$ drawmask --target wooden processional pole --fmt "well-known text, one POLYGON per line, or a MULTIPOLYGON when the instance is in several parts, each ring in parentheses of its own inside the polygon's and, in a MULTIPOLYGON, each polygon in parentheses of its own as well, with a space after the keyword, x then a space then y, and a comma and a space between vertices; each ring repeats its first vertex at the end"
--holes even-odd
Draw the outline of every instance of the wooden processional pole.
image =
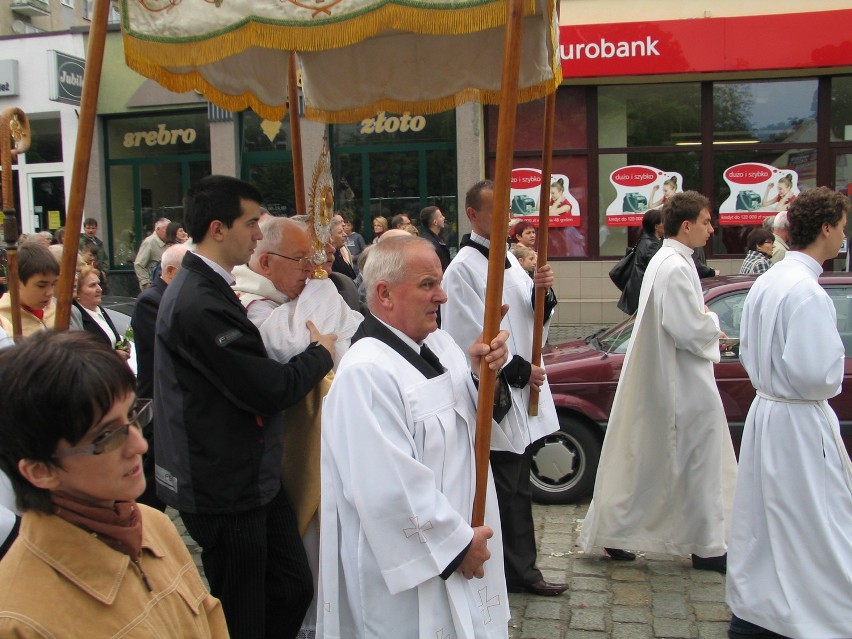
MULTIPOLYGON (((550 184, 551 180, 553 135, 555 122, 556 91, 545 96, 545 105, 544 134, 541 179, 541 186, 539 200, 539 217, 537 269, 547 264, 550 184)), ((540 365, 543 340, 545 291, 538 289, 534 289, 534 301, 533 342, 531 360, 535 365, 540 365)), ((538 389, 530 389, 528 412, 529 416, 537 416, 539 393, 538 389)))
MULTIPOLYGON (((488 344, 495 338, 500 329, 504 274, 505 268, 510 182, 518 98, 523 0, 508 0, 502 67, 501 96, 499 108, 497 154, 494 180, 495 186, 483 330, 483 342, 488 344)), ((496 373, 490 370, 484 357, 481 361, 475 445, 476 471, 476 487, 472 517, 472 527, 484 525, 486 489, 489 466, 494 395, 496 384, 496 373)))

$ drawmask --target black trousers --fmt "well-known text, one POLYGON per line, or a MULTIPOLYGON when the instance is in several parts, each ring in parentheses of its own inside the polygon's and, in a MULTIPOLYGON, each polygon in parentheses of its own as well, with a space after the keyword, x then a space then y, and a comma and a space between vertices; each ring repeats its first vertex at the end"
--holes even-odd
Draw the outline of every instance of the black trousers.
POLYGON ((492 451, 490 457, 492 472, 494 478, 501 520, 505 574, 508 587, 521 587, 535 583, 542 579, 542 574, 536 566, 536 548, 531 496, 530 478, 531 454, 529 447, 522 454, 500 451, 492 451))
POLYGON ((202 564, 213 595, 221 600, 231 639, 288 639, 296 636, 312 599, 313 589, 312 577, 302 541, 298 532, 296 515, 286 491, 282 488, 274 499, 264 506, 245 512, 221 515, 180 513, 187 531, 202 548, 202 564))

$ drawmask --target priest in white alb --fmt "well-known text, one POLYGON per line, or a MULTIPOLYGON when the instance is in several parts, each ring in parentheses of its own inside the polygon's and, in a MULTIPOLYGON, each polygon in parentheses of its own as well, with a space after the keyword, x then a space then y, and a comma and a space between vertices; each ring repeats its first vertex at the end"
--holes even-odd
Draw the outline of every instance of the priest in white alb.
MULTIPOLYGON (((509 605, 503 569, 499 514, 490 471, 484 526, 470 526, 475 482, 474 441, 476 417, 477 380, 471 371, 478 371, 483 356, 492 370, 499 370, 508 358, 503 331, 488 345, 477 342, 465 354, 447 334, 437 328, 437 310, 447 298, 441 287, 442 267, 432 244, 421 238, 411 236, 386 239, 373 248, 364 273, 370 312, 340 365, 322 410, 322 477, 320 563, 317 636, 328 639, 393 638, 497 639, 508 636, 509 605)), ((494 423, 491 447, 523 451, 523 434, 504 431, 494 423)), ((509 408, 507 384, 496 385, 503 402, 496 402, 495 419, 509 408)))
POLYGON ((648 265, 642 284, 637 315, 617 388, 597 472, 593 498, 578 541, 585 552, 600 545, 615 559, 635 559, 625 548, 675 555, 692 555, 693 568, 724 572, 729 517, 736 474, 736 461, 726 419, 714 376, 713 363, 720 361, 718 318, 704 304, 700 282, 692 258, 693 249, 704 246, 713 231, 708 199, 694 190, 676 194, 665 203, 662 215, 666 240, 648 265))
MULTIPOLYGON (((837 329, 835 304, 819 283, 823 262, 836 257, 843 241, 850 201, 844 195, 823 187, 802 192, 788 208, 792 250, 754 283, 746 299, 742 317, 740 358, 757 393, 747 417, 740 452, 740 466, 733 507, 726 599, 733 613, 729 634, 733 638, 786 636, 797 639, 831 639, 852 637, 852 465, 840 436, 838 420, 827 400, 839 394, 844 373, 845 348, 837 329)), ((849 298, 844 294, 836 300, 844 313, 849 313, 849 298)))

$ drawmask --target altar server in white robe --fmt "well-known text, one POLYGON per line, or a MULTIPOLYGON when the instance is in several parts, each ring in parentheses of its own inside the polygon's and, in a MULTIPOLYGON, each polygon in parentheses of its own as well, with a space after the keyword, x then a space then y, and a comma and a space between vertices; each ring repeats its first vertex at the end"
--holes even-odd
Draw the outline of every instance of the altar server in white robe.
MULTIPOLYGON (((499 513, 489 472, 485 526, 470 526, 475 480, 474 444, 477 388, 471 370, 477 370, 483 355, 495 371, 507 360, 504 331, 489 346, 477 342, 465 354, 445 332, 437 329, 437 310, 446 299, 440 284, 443 272, 437 255, 429 241, 411 236, 384 240, 373 248, 364 273, 370 311, 339 367, 322 412, 322 480, 318 638, 483 639, 508 637, 509 610, 502 561, 499 513)), ((493 425, 492 447, 523 448, 522 437, 493 425)))
POLYGON ((648 266, 642 283, 638 312, 614 399, 597 474, 593 498, 578 541, 586 553, 596 546, 680 555, 692 554, 693 567, 724 572, 727 535, 736 471, 736 461, 722 404, 714 377, 713 363, 720 361, 718 317, 706 308, 692 255, 693 249, 704 245, 713 231, 708 199, 695 191, 675 194, 664 206, 662 216, 666 238, 648 266))
MULTIPOLYGON (((523 432, 527 447, 541 438, 558 430, 559 424, 542 361, 532 362, 533 323, 534 319, 533 288, 545 295, 545 331, 557 299, 552 291, 553 273, 549 265, 540 267, 532 280, 513 254, 507 252, 502 301, 510 307, 500 326, 511 334, 507 343, 511 359, 503 370, 511 387, 512 407, 507 418, 512 426, 523 432), (538 416, 530 416, 528 412, 530 388, 539 388, 538 416)), ((466 193, 465 208, 473 233, 463 238, 460 250, 445 271, 444 284, 448 299, 442 311, 442 326, 462 348, 470 345, 483 328, 488 260, 491 241, 505 241, 505 229, 492 229, 492 215, 494 204, 494 185, 489 179, 474 184, 466 193)), ((555 596, 567 590, 567 584, 547 582, 536 564, 536 550, 530 484, 531 452, 527 449, 519 453, 495 452, 491 457, 503 528, 505 570, 509 592, 529 592, 540 595, 555 596)))
MULTIPOLYGON (((740 358, 757 393, 747 417, 740 452, 740 465, 733 508, 726 599, 733 612, 730 637, 776 636, 770 632, 798 639, 829 639, 852 637, 852 466, 840 436, 838 419, 826 400, 840 393, 844 370, 844 347, 837 330, 835 304, 818 282, 824 261, 836 257, 843 240, 849 205, 846 196, 823 187, 804 191, 790 206, 788 213, 793 251, 755 282, 746 299, 742 317, 740 358)), ((850 300, 841 299, 845 313, 850 300)))

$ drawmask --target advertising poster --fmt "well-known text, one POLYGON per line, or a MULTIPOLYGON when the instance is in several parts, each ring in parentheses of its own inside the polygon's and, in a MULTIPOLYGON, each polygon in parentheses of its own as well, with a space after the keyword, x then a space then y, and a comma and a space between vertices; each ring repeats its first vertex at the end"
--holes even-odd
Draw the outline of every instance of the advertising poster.
MULTIPOLYGON (((540 188, 542 178, 540 169, 528 168, 517 168, 512 170, 511 179, 510 202, 510 212, 512 219, 524 219, 538 225, 540 188)), ((551 179, 549 207, 549 222, 548 227, 567 227, 580 225, 580 208, 577 200, 569 191, 569 178, 561 174, 552 174, 551 179)))
POLYGON ((668 198, 678 192, 683 192, 682 177, 679 173, 666 171, 653 167, 641 165, 629 165, 613 171, 610 176, 610 181, 616 192, 615 198, 606 209, 606 226, 640 226, 645 212, 651 209, 661 208, 668 198))
POLYGON ((761 163, 743 163, 732 166, 725 170, 723 177, 730 191, 728 198, 721 204, 719 212, 719 224, 724 225, 756 225, 761 223, 765 217, 786 209, 799 193, 798 182, 799 177, 797 171, 790 169, 781 169, 761 163))

